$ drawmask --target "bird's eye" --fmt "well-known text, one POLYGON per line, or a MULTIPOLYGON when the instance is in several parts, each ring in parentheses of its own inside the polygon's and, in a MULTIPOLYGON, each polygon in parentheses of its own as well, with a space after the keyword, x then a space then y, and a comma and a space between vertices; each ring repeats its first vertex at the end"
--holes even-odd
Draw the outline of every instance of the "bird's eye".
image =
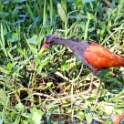
POLYGON ((49 44, 53 44, 55 42, 53 40, 49 40, 48 43, 49 44))

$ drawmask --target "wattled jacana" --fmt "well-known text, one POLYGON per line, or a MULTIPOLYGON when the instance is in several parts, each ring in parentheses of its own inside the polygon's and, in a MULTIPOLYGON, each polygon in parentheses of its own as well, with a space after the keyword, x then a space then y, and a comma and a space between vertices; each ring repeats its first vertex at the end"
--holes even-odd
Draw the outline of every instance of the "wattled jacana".
POLYGON ((88 90, 85 91, 81 94, 86 94, 90 92, 91 92, 92 88, 93 78, 94 80, 94 75, 99 71, 103 69, 110 68, 108 67, 124 66, 124 58, 121 57, 111 52, 107 49, 100 45, 96 43, 87 41, 81 41, 81 42, 76 40, 66 39, 61 38, 53 34, 48 34, 44 39, 44 44, 41 49, 39 53, 40 56, 45 49, 57 44, 62 45, 69 47, 80 60, 81 61, 89 67, 92 71, 92 78, 88 90))

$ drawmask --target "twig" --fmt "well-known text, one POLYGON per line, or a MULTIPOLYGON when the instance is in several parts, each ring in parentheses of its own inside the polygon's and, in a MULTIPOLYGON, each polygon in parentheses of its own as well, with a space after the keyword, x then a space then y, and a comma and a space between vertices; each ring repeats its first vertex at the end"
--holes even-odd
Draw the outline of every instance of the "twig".
POLYGON ((56 98, 54 98, 49 95, 41 93, 36 92, 34 93, 30 96, 34 95, 41 96, 48 98, 50 98, 52 100, 56 100, 56 98))
MULTIPOLYGON (((63 100, 70 99, 71 99, 72 95, 68 95, 60 98, 53 99, 60 102, 63 100)), ((87 94, 87 89, 86 91, 76 94, 73 95, 73 99, 75 96, 75 98, 82 95, 87 94)), ((52 100, 47 100, 50 101, 52 100)))

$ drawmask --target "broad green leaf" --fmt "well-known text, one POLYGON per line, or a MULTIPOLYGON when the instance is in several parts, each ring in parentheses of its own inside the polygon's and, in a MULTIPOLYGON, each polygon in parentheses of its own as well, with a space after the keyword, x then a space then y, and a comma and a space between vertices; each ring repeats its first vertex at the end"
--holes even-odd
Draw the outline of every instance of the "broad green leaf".
POLYGON ((5 74, 9 74, 10 72, 6 69, 4 67, 0 67, 1 72, 3 72, 5 74))
POLYGON ((52 82, 47 82, 46 88, 52 87, 50 86, 54 83, 52 82))
POLYGON ((37 42, 38 35, 37 37, 37 35, 33 35, 31 38, 27 39, 26 39, 28 43, 35 45, 39 44, 37 42))
POLYGON ((13 42, 19 41, 18 40, 18 33, 14 32, 8 34, 9 36, 8 41, 13 42))
POLYGON ((33 108, 29 111, 31 112, 31 116, 30 117, 32 118, 29 118, 33 121, 31 121, 32 123, 30 124, 40 124, 43 113, 42 111, 37 109, 38 108, 33 108))
POLYGON ((58 13, 63 22, 66 22, 67 20, 66 14, 64 10, 61 5, 61 4, 58 3, 57 5, 58 11, 58 13))
POLYGON ((2 101, 2 102, 6 103, 7 98, 6 95, 5 91, 1 89, 0 90, 0 98, 2 101))
POLYGON ((88 13, 88 18, 91 19, 95 19, 95 17, 92 13, 88 13))
POLYGON ((85 113, 87 124, 91 124, 92 120, 92 114, 91 113, 87 113, 86 115, 85 113))
POLYGON ((33 45, 28 46, 30 47, 30 51, 35 55, 37 55, 37 50, 35 46, 33 45))
POLYGON ((24 109, 24 105, 22 103, 18 103, 17 105, 16 103, 16 109, 18 109, 18 111, 23 111, 24 109))
POLYGON ((17 48, 17 50, 21 55, 25 56, 27 53, 26 49, 17 48))

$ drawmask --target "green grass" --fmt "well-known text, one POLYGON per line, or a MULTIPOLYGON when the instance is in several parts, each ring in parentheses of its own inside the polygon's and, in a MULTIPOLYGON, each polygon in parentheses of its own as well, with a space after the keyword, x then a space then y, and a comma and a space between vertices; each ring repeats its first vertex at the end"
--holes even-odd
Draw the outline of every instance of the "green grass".
POLYGON ((43 43, 43 40, 46 35, 51 33, 56 34, 64 38, 70 38, 82 40, 87 40, 96 42, 106 47, 111 51, 119 55, 124 57, 124 0, 113 0, 109 3, 101 0, 87 0, 61 0, 58 5, 57 1, 26 0, 2 0, 0 3, 0 88, 0 122, 4 124, 46 124, 53 124, 51 123, 60 124, 65 123, 70 117, 70 122, 85 123, 83 122, 90 123, 94 120, 107 124, 111 123, 109 117, 115 113, 120 114, 124 111, 124 75, 124 68, 112 68, 101 72, 100 75, 102 78, 102 84, 99 95, 99 102, 97 106, 94 103, 97 93, 97 89, 99 86, 99 76, 95 77, 93 90, 90 95, 85 95, 74 98, 73 95, 87 89, 91 78, 91 71, 76 58, 68 48, 61 46, 55 46, 45 51, 41 57, 37 55, 43 43), (59 101, 57 99, 61 98, 71 94, 71 99, 59 101))

